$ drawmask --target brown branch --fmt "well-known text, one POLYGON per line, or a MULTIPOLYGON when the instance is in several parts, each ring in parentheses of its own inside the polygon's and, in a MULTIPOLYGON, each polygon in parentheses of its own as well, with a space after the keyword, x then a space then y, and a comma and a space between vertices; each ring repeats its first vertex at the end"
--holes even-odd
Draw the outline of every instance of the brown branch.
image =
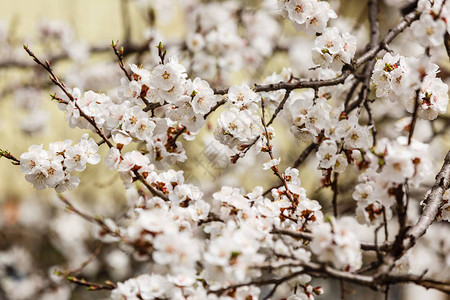
POLYGON ((240 287, 247 286, 262 286, 270 284, 273 284, 278 285, 295 277, 304 273, 306 273, 303 271, 298 271, 281 278, 268 279, 264 280, 259 280, 251 281, 247 283, 243 283, 231 285, 228 287, 216 290, 211 290, 210 293, 213 293, 217 295, 221 295, 227 291, 230 290, 234 290, 240 287))
POLYGON ((390 285, 386 285, 385 292, 384 290, 385 296, 385 300, 388 300, 389 298, 389 293, 390 285))
POLYGON ((153 195, 161 198, 166 201, 170 201, 169 200, 168 196, 159 190, 155 188, 145 180, 142 176, 138 171, 139 170, 135 170, 134 173, 135 177, 136 175, 137 180, 141 181, 153 195))
POLYGON ((146 99, 144 102, 146 101, 149 103, 143 109, 144 112, 152 111, 152 116, 154 116, 154 110, 157 108, 165 105, 169 103, 165 102, 162 104, 158 102, 156 103, 150 103, 146 98, 143 99, 146 99))
MULTIPOLYGON (((378 0, 370 0, 368 5, 370 6, 368 10, 369 14, 370 32, 370 41, 369 45, 371 49, 375 48, 379 43, 380 32, 379 32, 378 9, 378 0)), ((363 76, 364 79, 360 94, 358 109, 358 114, 363 106, 366 106, 368 112, 370 115, 370 111, 367 104, 368 94, 370 90, 371 75, 375 65, 375 56, 369 60, 367 65, 365 66, 363 76)))
POLYGON ((407 239, 403 243, 405 250, 408 249, 414 245, 416 239, 424 235, 426 231, 431 224, 434 220, 437 214, 439 208, 442 203, 442 198, 445 191, 449 188, 450 184, 450 150, 446 156, 442 167, 440 171, 436 176, 436 180, 430 193, 425 200, 426 206, 419 219, 417 223, 409 230, 407 234, 407 239))
POLYGON ((368 115, 369 120, 368 121, 368 126, 372 127, 371 128, 372 134, 372 145, 375 146, 377 141, 377 131, 375 125, 374 120, 371 109, 368 102, 366 101, 365 100, 364 107, 368 115))
POLYGON ((119 61, 119 65, 121 69, 129 81, 132 81, 132 79, 129 73, 126 69, 124 65, 123 59, 124 57, 124 49, 122 46, 119 51, 118 47, 118 40, 116 43, 112 42, 111 46, 113 49, 115 54, 119 61))
POLYGON ((426 278, 422 275, 408 274, 395 274, 389 273, 381 279, 378 279, 371 276, 352 273, 335 269, 328 266, 310 262, 304 262, 302 265, 305 271, 313 276, 318 277, 326 278, 330 277, 343 280, 348 282, 352 282, 363 286, 367 286, 376 290, 380 290, 382 286, 403 283, 414 283, 423 287, 437 289, 450 295, 450 282, 442 282, 426 278))
POLYGON ((450 294, 450 282, 442 282, 430 279, 423 278, 423 275, 405 274, 390 274, 386 277, 385 281, 393 284, 400 283, 414 283, 428 289, 431 288, 439 290, 448 294, 450 294))
MULTIPOLYGON (((210 111, 204 115, 204 119, 206 119, 210 114, 216 110, 221 106, 227 102, 224 100, 222 100, 220 101, 210 109, 210 111)), ((216 91, 215 94, 217 94, 216 91)))
POLYGON ((378 231, 386 224, 381 224, 375 229, 374 234, 374 241, 375 251, 379 262, 380 261, 381 263, 382 259, 382 256, 379 250, 378 241, 378 231))
POLYGON ((0 149, 0 158, 3 157, 4 157, 10 160, 13 165, 20 165, 20 160, 18 159, 14 156, 7 150, 4 150, 0 149))
POLYGON ((291 91, 286 91, 284 97, 276 109, 271 118, 267 124, 267 126, 270 126, 273 122, 277 116, 279 112, 283 109, 286 102, 290 95, 291 91))
POLYGON ((332 184, 333 197, 332 198, 333 214, 336 219, 338 216, 337 202, 338 192, 339 194, 338 187, 338 179, 339 173, 335 172, 334 173, 334 178, 332 184))
POLYGON ((447 54, 449 58, 450 61, 450 35, 447 31, 444 36, 444 43, 447 54))
POLYGON ((369 4, 369 14, 368 12, 370 27, 371 32, 370 39, 370 47, 373 48, 379 43, 380 34, 379 30, 380 30, 379 26, 378 15, 378 0, 370 0, 368 6, 369 4))
POLYGON ((385 237, 385 241, 388 241, 389 239, 388 223, 387 222, 386 209, 384 205, 382 209, 383 217, 384 229, 385 237))
POLYGON ((181 136, 187 129, 184 125, 179 129, 178 129, 175 135, 170 141, 171 145, 176 148, 176 141, 180 135, 181 136))
POLYGON ((86 286, 88 290, 94 291, 101 290, 112 290, 117 288, 117 286, 111 281, 106 281, 105 284, 100 284, 92 282, 87 281, 83 278, 79 278, 74 276, 68 276, 67 279, 69 282, 74 283, 81 286, 86 286))
MULTIPOLYGON (((124 65, 123 58, 124 60, 124 49, 122 46, 119 51, 118 47, 118 40, 115 44, 114 41, 111 45, 115 54, 119 61, 119 65, 121 69, 122 70, 129 81, 133 81, 131 76, 127 70, 124 65)), ((142 93, 142 90, 139 96, 139 98, 143 101, 146 106, 147 107, 143 110, 146 111, 146 112, 151 109, 153 113, 153 111, 157 106, 155 105, 161 105, 158 103, 154 104, 149 102, 142 93)), ((122 3, 127 0, 122 0, 121 4, 122 3)), ((122 5, 128 6, 126 4, 126 3, 122 5)), ((127 41, 124 42, 127 43, 127 41)))
MULTIPOLYGON (((375 57, 373 57, 364 68, 363 77, 363 82, 359 96, 358 101, 357 99, 358 115, 364 106, 369 116, 369 125, 372 125, 373 141, 374 146, 376 141, 375 136, 376 132, 370 108, 368 102, 368 96, 370 89, 371 76, 375 65, 375 57)), ((377 0, 369 0, 369 18, 371 31, 370 40, 370 48, 375 48, 379 43, 379 24, 377 16, 378 14, 377 0)), ((346 104, 346 113, 350 112, 351 110, 347 111, 348 108, 346 104)))
POLYGON ((243 158, 246 154, 246 153, 252 148, 253 144, 254 146, 259 139, 261 137, 259 136, 255 138, 250 144, 246 145, 243 146, 244 150, 241 152, 237 154, 232 156, 231 158, 231 162, 234 164, 241 158, 243 158))
POLYGON ((413 116, 412 114, 412 119, 409 130, 408 139, 408 145, 410 145, 412 141, 413 134, 414 132, 417 119, 417 116, 419 105, 420 90, 419 88, 416 92, 415 102, 414 107, 413 116))
POLYGON ((103 230, 106 233, 118 238, 122 238, 120 231, 116 230, 116 231, 112 230, 109 227, 100 217, 95 217, 81 211, 74 206, 66 197, 61 194, 58 194, 58 198, 65 204, 66 204, 68 210, 71 211, 87 221, 91 223, 99 225, 103 230))
POLYGON ((303 151, 295 162, 294 161, 293 167, 296 168, 302 164, 306 159, 309 155, 311 153, 320 145, 317 143, 311 143, 307 148, 303 150, 303 151))
MULTIPOLYGON (((266 125, 266 126, 270 126, 273 122, 277 116, 279 112, 283 109, 286 102, 289 97, 291 91, 286 91, 286 92, 283 99, 278 106, 272 116, 270 120, 266 125)), ((231 161, 233 162, 231 163, 236 163, 239 159, 245 156, 252 146, 256 144, 260 137, 258 135, 258 137, 254 139, 251 143, 245 146, 245 150, 233 156, 232 157, 231 161)), ((220 102, 217 104, 221 104, 218 106, 223 105, 220 102)), ((263 99, 261 99, 261 102, 263 102, 263 99)), ((214 106, 213 109, 217 109, 214 106)))
POLYGON ((397 206, 397 214, 399 225, 399 232, 403 230, 405 230, 404 229, 406 225, 406 213, 407 215, 406 207, 404 199, 405 197, 405 193, 404 188, 406 184, 407 183, 403 184, 399 184, 394 190, 394 194, 397 206))
POLYGON ((354 82, 351 87, 348 93, 347 94, 344 104, 344 110, 346 110, 351 99, 352 99, 353 95, 360 83, 360 79, 359 78, 355 78, 354 82))
POLYGON ((67 270, 63 272, 58 272, 57 276, 58 275, 60 275, 66 277, 80 272, 90 263, 99 255, 102 249, 103 245, 104 244, 99 244, 89 258, 80 265, 81 266, 77 268, 72 270, 67 270))
MULTIPOLYGON (((271 233, 275 234, 286 235, 296 239, 301 239, 305 240, 310 241, 313 239, 313 235, 310 233, 299 231, 294 231, 286 229, 275 229, 277 228, 273 229, 271 233)), ((386 242, 376 245, 371 243, 361 242, 360 245, 361 250, 370 251, 376 251, 377 249, 380 251, 388 251, 392 243, 388 242, 386 242)))
POLYGON ((345 292, 345 287, 344 280, 341 279, 339 282, 340 284, 341 300, 345 300, 346 299, 345 292))

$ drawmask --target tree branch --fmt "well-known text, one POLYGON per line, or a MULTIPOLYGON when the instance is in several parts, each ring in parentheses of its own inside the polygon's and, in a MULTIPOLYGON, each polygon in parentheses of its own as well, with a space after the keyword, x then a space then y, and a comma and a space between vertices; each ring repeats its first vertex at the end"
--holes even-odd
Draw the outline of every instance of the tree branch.
MULTIPOLYGON (((276 228, 272 230, 273 235, 274 234, 286 235, 296 239, 303 239, 309 241, 311 241, 313 237, 314 236, 310 233, 298 231, 293 231, 285 229, 276 229, 276 228)), ((370 243, 361 242, 360 244, 361 246, 361 250, 370 251, 376 251, 377 249, 380 251, 388 251, 393 243, 389 242, 385 242, 377 245, 370 243)))

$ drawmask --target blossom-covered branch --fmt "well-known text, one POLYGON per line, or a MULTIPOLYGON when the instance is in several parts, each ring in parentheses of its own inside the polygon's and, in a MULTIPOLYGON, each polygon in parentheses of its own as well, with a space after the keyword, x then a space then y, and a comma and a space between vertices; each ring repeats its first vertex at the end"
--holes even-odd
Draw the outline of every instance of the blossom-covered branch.
MULTIPOLYGON (((24 77, 26 87, 17 81, 6 90, 30 116, 37 117, 36 95, 43 86, 42 74, 49 74, 52 85, 51 99, 56 101, 69 127, 89 130, 75 142, 70 139, 33 145, 17 158, 3 149, 0 154, 19 166, 25 178, 36 190, 53 189, 68 210, 45 209, 45 219, 27 217, 30 205, 1 209, 7 214, 1 228, 20 220, 32 235, 51 230, 46 238, 65 259, 52 273, 91 290, 109 290, 113 300, 190 299, 266 299, 311 300, 323 293, 336 294, 334 285, 318 287, 315 277, 339 281, 341 297, 345 299, 347 283, 385 293, 385 298, 403 282, 450 293, 447 261, 450 245, 446 240, 450 218, 450 151, 432 187, 431 179, 447 134, 448 78, 442 59, 450 9, 448 1, 420 1, 412 8, 391 7, 394 1, 368 0, 368 7, 351 26, 348 16, 336 14, 346 10, 335 1, 305 0, 250 1, 172 1, 121 1, 124 47, 112 42, 115 59, 102 66, 88 59, 92 47, 71 37, 68 27, 44 25, 41 30, 44 41, 53 42, 63 53, 46 51, 42 54, 61 62, 66 56, 77 63, 64 71, 39 58, 25 45, 24 50, 44 72, 36 72, 33 80, 24 77), (129 5, 137 5, 148 26, 136 44, 134 18, 129 5), (183 33, 169 41, 161 27, 172 19, 185 23, 183 33), (103 162, 115 177, 103 171, 89 180, 90 166, 103 162), (63 194, 78 188, 98 191, 83 194, 87 201, 63 194), (291 26, 305 34, 284 33, 284 27, 291 26), (431 190, 420 204, 424 188, 431 190), (93 203, 99 215, 88 213, 93 203), (119 194, 115 180, 121 181, 119 194), (92 201, 101 197, 104 202, 92 201)), ((12 248, 0 255, 0 289, 15 295, 26 277, 36 276, 23 253, 12 248)), ((61 300, 73 293, 62 281, 52 277, 38 287, 27 280, 30 292, 21 298, 39 298, 46 293, 61 300)), ((42 122, 30 120, 28 133, 37 133, 42 122)), ((12 67, 16 61, 12 55, 9 63, 0 56, 5 67, 12 67)), ((0 51, 13 43, 6 40, 0 51)))

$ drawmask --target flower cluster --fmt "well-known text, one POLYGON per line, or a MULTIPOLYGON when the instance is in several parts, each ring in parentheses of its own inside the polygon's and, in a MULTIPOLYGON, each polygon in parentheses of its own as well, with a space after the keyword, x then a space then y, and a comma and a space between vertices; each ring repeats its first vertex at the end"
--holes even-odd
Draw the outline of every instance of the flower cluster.
POLYGON ((414 141, 408 146, 406 137, 399 137, 396 141, 391 141, 385 138, 379 140, 373 152, 367 152, 364 158, 364 165, 368 166, 367 170, 359 176, 360 183, 356 186, 352 196, 357 202, 356 216, 360 223, 373 224, 379 224, 383 222, 383 213, 388 220, 392 216, 392 212, 390 208, 394 205, 396 198, 401 191, 403 183, 407 181, 414 186, 418 186, 422 182, 430 175, 431 167, 431 162, 429 158, 427 145, 418 141, 414 141))
POLYGON ((263 133, 263 128, 260 121, 259 108, 258 104, 260 100, 259 95, 252 91, 247 84, 243 84, 240 86, 234 86, 229 89, 227 101, 229 103, 227 109, 223 112, 218 120, 218 125, 214 133, 215 138, 223 144, 233 148, 241 149, 250 144, 259 136, 263 133))
POLYGON ((291 95, 291 100, 288 104, 288 109, 292 122, 291 131, 296 137, 306 141, 314 140, 322 130, 325 130, 327 123, 330 119, 330 112, 332 111, 332 107, 327 103, 327 99, 324 98, 314 99, 314 91, 308 89, 295 99, 291 95))
MULTIPOLYGON (((131 278, 123 282, 119 282, 117 289, 113 290, 111 294, 111 299, 116 300, 121 300, 125 299, 130 300, 140 299, 144 300, 161 299, 202 299, 213 300, 226 299, 213 294, 208 294, 208 292, 200 282, 196 282, 195 278, 191 278, 184 276, 163 276, 156 274, 143 274, 135 278, 131 278)), ((235 289, 235 299, 257 299, 260 293, 259 288, 244 286, 235 289)))
POLYGON ((271 189, 272 196, 275 200, 276 206, 271 205, 271 206, 280 210, 280 215, 279 213, 280 220, 285 227, 293 226, 300 230, 304 230, 310 227, 323 222, 323 218, 322 207, 318 201, 309 199, 306 194, 306 190, 302 187, 298 169, 292 168, 287 168, 282 176, 286 183, 286 187, 282 186, 276 189, 271 189), (293 220, 297 220, 297 222, 293 222, 293 220))
POLYGON ((315 46, 312 50, 312 58, 314 63, 326 68, 330 67, 335 71, 341 71, 344 64, 350 64, 356 50, 356 37, 345 31, 342 36, 339 34, 339 30, 335 27, 330 28, 326 28, 322 34, 315 39, 315 46))
POLYGON ((422 13, 419 20, 415 21, 411 26, 411 30, 418 41, 423 47, 436 47, 442 45, 444 41, 444 36, 446 32, 450 32, 450 25, 448 20, 448 16, 450 13, 450 5, 444 1, 430 1, 420 0, 418 4, 418 9, 422 11, 422 13))
POLYGON ((100 154, 97 154, 98 146, 92 138, 89 138, 88 134, 83 134, 78 144, 72 145, 73 140, 66 140, 61 142, 51 143, 48 150, 44 150, 42 145, 33 145, 29 147, 28 152, 23 153, 20 157, 20 164, 21 170, 25 175, 26 180, 32 183, 34 187, 39 190, 47 188, 53 188, 58 192, 62 192, 68 189, 72 189, 78 186, 80 182, 79 178, 75 176, 71 176, 71 172, 75 171, 80 172, 86 168, 86 164, 97 164, 100 160, 100 154))
POLYGON ((319 161, 319 168, 325 170, 328 175, 333 171, 341 173, 345 170, 349 162, 353 162, 352 151, 367 151, 372 145, 372 140, 369 126, 363 126, 359 124, 357 115, 353 115, 347 116, 341 107, 334 109, 328 103, 324 93, 322 97, 314 99, 313 91, 309 90, 301 94, 299 98, 291 101, 289 107, 290 116, 292 121, 291 131, 297 137, 303 140, 311 141, 315 141, 321 144, 316 154, 319 161))
POLYGON ((362 258, 359 241, 354 231, 354 219, 350 217, 344 217, 335 222, 333 218, 331 223, 325 223, 313 228, 313 239, 310 246, 313 253, 318 256, 318 259, 323 262, 331 262, 336 268, 348 270, 354 270, 359 268, 362 263, 362 258))
POLYGON ((346 156, 342 153, 338 153, 338 148, 335 142, 330 140, 325 140, 320 146, 316 154, 316 155, 319 160, 319 168, 324 169, 328 169, 333 168, 334 172, 341 173, 344 171, 348 164, 346 156))
POLYGON ((430 63, 428 59, 424 57, 417 59, 411 59, 409 63, 411 68, 409 71, 410 82, 409 87, 417 91, 414 95, 411 89, 409 94, 404 95, 403 104, 408 112, 413 113, 416 106, 417 106, 417 113, 420 118, 429 120, 433 120, 437 118, 439 114, 443 114, 447 111, 447 107, 449 100, 448 89, 448 85, 442 82, 442 80, 435 75, 439 72, 437 65, 430 63))
POLYGON ((420 118, 431 120, 436 119, 439 114, 445 113, 448 102, 448 86, 440 78, 436 77, 438 70, 438 66, 430 62, 427 57, 415 58, 408 58, 398 55, 393 56, 389 53, 386 53, 383 58, 377 61, 373 72, 372 79, 376 87, 376 97, 385 98, 393 102, 401 100, 407 111, 412 113, 417 105, 417 113, 420 118))
POLYGON ((178 134, 184 132, 186 137, 191 139, 203 126, 205 122, 204 117, 217 102, 216 97, 207 82, 198 78, 191 80, 186 78, 186 69, 173 58, 166 63, 158 65, 151 71, 131 65, 133 73, 129 81, 125 76, 121 81, 121 86, 116 97, 111 97, 107 95, 88 91, 81 95, 81 91, 76 88, 72 91, 73 101, 60 103, 60 108, 66 111, 66 117, 71 127, 89 128, 94 129, 89 119, 93 120, 97 126, 101 128, 106 135, 111 135, 118 149, 133 142, 144 142, 148 151, 149 160, 160 168, 177 161, 184 161, 186 157, 181 144, 172 139, 178 134), (152 110, 152 117, 148 114, 152 110), (157 112, 153 110, 159 108, 157 112))
POLYGON ((400 98, 407 89, 407 85, 409 84, 405 75, 407 74, 406 68, 407 62, 405 57, 398 55, 392 56, 391 53, 386 53, 382 59, 377 60, 372 76, 373 83, 376 85, 376 96, 380 98, 385 98, 393 102, 400 98))
POLYGON ((289 18, 296 29, 307 32, 309 34, 319 33, 324 31, 330 18, 336 18, 337 16, 335 12, 331 8, 329 3, 325 1, 309 0, 280 0, 279 5, 283 15, 289 18))
MULTIPOLYGON (((184 183, 183 172, 168 171, 155 176, 151 184, 168 196, 169 202, 157 197, 138 196, 134 210, 128 214, 129 221, 122 226, 109 222, 109 235, 119 235, 124 244, 135 249, 136 259, 147 260, 151 255, 153 264, 166 267, 164 273, 143 274, 119 284, 112 294, 113 299, 133 299, 139 295, 143 299, 166 297, 177 299, 179 293, 195 298, 223 299, 209 292, 241 282, 247 278, 259 278, 262 274, 255 266, 263 264, 268 258, 267 249, 275 248, 278 256, 270 258, 284 263, 297 259, 309 261, 311 253, 300 247, 302 242, 295 242, 296 246, 287 244, 270 233, 274 226, 285 228, 294 226, 305 229, 310 228, 321 222, 322 217, 319 204, 306 198, 304 189, 301 188, 297 170, 286 170, 285 175, 290 192, 297 194, 299 204, 294 215, 295 207, 289 204, 281 189, 276 192, 281 198, 274 202, 262 196, 262 187, 256 187, 252 192, 245 195, 237 188, 223 187, 220 192, 214 193, 211 205, 203 200, 203 193, 193 185, 184 183), (209 243, 201 243, 202 232, 208 236, 209 243), (304 224, 292 222, 301 215, 305 220, 304 224), (203 268, 198 268, 200 260, 203 268)), ((321 289, 312 287, 308 282, 312 279, 308 276, 297 282, 304 290, 297 293, 303 295, 321 294, 321 289)), ((249 297, 258 297, 260 289, 256 287, 244 287, 236 289, 239 299, 249 297)), ((282 273, 292 272, 288 266, 282 273)), ((116 241, 108 239, 104 236, 105 241, 116 241)))

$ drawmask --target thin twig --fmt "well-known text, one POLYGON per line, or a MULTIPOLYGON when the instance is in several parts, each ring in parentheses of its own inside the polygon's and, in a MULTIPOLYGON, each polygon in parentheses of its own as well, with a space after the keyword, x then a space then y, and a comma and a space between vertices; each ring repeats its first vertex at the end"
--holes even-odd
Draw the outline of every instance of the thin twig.
POLYGON ((101 284, 87 281, 83 278, 79 278, 74 276, 68 276, 67 279, 69 282, 74 283, 81 286, 86 286, 88 290, 92 291, 103 290, 112 290, 117 288, 117 286, 111 281, 106 281, 105 284, 101 284))
POLYGON ((228 287, 216 290, 211 290, 210 292, 215 294, 217 295, 221 295, 227 291, 232 290, 234 290, 240 287, 247 286, 261 286, 271 284, 280 284, 291 279, 296 277, 304 273, 303 269, 302 271, 298 271, 283 277, 279 278, 260 280, 251 281, 251 282, 232 285, 228 287))
MULTIPOLYGON (((47 60, 45 64, 40 61, 35 55, 28 47, 24 45, 24 48, 28 54, 32 57, 37 64, 41 66, 50 74, 50 78, 52 82, 56 85, 66 94, 69 99, 75 103, 75 107, 79 110, 81 116, 85 119, 94 127, 95 131, 103 140, 107 144, 110 149, 114 147, 102 130, 95 122, 94 118, 88 116, 81 110, 76 101, 76 100, 54 73, 50 66, 50 62, 47 60)), ((154 196, 158 196, 166 201, 169 201, 168 197, 163 193, 151 186, 138 172, 138 170, 134 170, 133 173, 137 179, 143 183, 149 190, 154 196)))
POLYGON ((119 51, 118 46, 118 40, 116 43, 112 42, 111 47, 113 48, 114 52, 114 53, 117 57, 119 61, 119 65, 121 69, 129 81, 132 81, 131 75, 129 73, 126 69, 124 65, 123 58, 124 60, 124 49, 122 46, 119 51))
MULTIPOLYGON (((274 228, 271 233, 274 234, 286 235, 296 239, 303 239, 309 241, 313 240, 313 236, 311 233, 299 231, 294 231, 286 229, 282 229, 274 228)), ((388 242, 386 242, 376 245, 372 243, 361 242, 360 245, 361 250, 368 251, 376 251, 377 247, 380 251, 388 251, 392 243, 388 242)))
POLYGON ((383 216, 383 221, 384 227, 385 239, 386 243, 389 239, 388 224, 387 222, 386 209, 384 205, 383 206, 382 210, 383 216))
MULTIPOLYGON (((265 132, 266 138, 266 151, 269 155, 272 161, 274 158, 272 149, 272 145, 270 143, 270 138, 265 121, 265 112, 264 99, 261 99, 261 103, 262 113, 261 121, 265 132)), ((280 172, 277 166, 276 165, 271 168, 275 174, 281 181, 283 184, 285 188, 286 195, 292 204, 293 202, 294 204, 294 198, 288 187, 286 180, 280 172)))
POLYGON ((272 116, 270 120, 267 124, 267 126, 270 126, 273 122, 277 116, 279 112, 283 109, 286 102, 290 95, 291 91, 286 91, 284 97, 276 109, 272 116))
POLYGON ((334 178, 332 184, 333 196, 332 200, 333 210, 333 214, 336 219, 338 216, 337 202, 338 192, 338 179, 339 173, 335 172, 334 173, 334 178))
POLYGON ((415 102, 414 107, 413 115, 412 116, 412 120, 409 129, 408 141, 408 145, 410 145, 411 144, 413 135, 415 128, 417 118, 417 114, 419 105, 420 89, 419 88, 416 92, 415 102))
POLYGON ((6 157, 4 158, 11 160, 11 163, 14 165, 20 165, 20 160, 18 159, 7 150, 4 150, 0 149, 0 158, 2 157, 6 157))
POLYGON ((80 265, 81 266, 77 268, 72 270, 67 270, 61 273, 61 275, 65 277, 70 276, 76 274, 80 272, 90 263, 99 255, 102 249, 103 245, 104 244, 99 244, 89 258, 80 265))
POLYGON ((312 274, 316 277, 328 278, 329 277, 344 280, 348 282, 352 282, 360 285, 370 287, 379 290, 381 286, 404 283, 414 283, 423 287, 437 289, 450 295, 450 282, 443 282, 425 278, 421 275, 388 273, 383 278, 374 278, 373 276, 356 274, 356 273, 347 272, 335 269, 328 266, 310 262, 303 262, 302 266, 307 273, 312 274))
POLYGON ((382 261, 382 256, 379 250, 378 245, 378 232, 384 225, 385 224, 381 224, 375 229, 374 236, 374 240, 375 250, 377 257, 379 261, 382 261))

